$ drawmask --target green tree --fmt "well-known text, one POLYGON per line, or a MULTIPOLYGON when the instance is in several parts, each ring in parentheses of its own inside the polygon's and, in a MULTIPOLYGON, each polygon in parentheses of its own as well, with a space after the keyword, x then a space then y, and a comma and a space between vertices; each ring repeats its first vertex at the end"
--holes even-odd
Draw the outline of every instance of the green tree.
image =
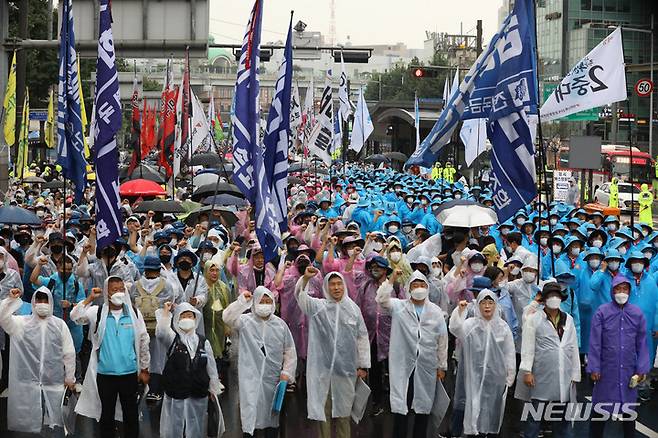
MULTIPOLYGON (((408 65, 399 65, 385 73, 375 74, 366 86, 365 94, 366 100, 399 101, 409 101, 414 99, 414 94, 417 93, 418 97, 427 98, 441 98, 443 94, 444 85, 446 77, 449 73, 449 70, 439 70, 437 76, 433 78, 427 77, 421 78, 417 78, 412 75, 410 66, 421 66, 425 64, 414 57, 408 65)), ((443 66, 447 65, 445 59, 439 55, 435 55, 431 66, 443 66)))

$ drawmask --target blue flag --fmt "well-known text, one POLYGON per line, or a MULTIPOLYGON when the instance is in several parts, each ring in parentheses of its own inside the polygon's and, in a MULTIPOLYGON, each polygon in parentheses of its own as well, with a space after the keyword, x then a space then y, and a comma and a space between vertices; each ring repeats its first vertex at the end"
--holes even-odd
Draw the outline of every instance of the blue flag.
POLYGON ((109 0, 100 0, 100 11, 95 103, 94 125, 94 137, 96 180, 96 217, 97 247, 101 249, 113 243, 120 237, 122 229, 122 218, 120 212, 120 206, 118 172, 118 149, 116 141, 116 135, 120 128, 122 121, 118 75, 115 62, 115 55, 111 25, 112 21, 109 0))
MULTIPOLYGON (((270 185, 264 159, 264 150, 259 137, 259 125, 260 121, 258 68, 262 15, 262 0, 256 0, 252 10, 243 42, 242 51, 238 68, 235 92, 235 107, 233 137, 233 149, 234 181, 236 185, 255 208, 256 233, 264 254, 265 262, 270 261, 276 256, 277 248, 282 246, 278 221, 279 215, 271 194, 270 185)), ((289 113, 289 99, 286 109, 289 113)), ((285 143, 287 149, 287 137, 285 143)))
POLYGON ((60 35, 58 95, 58 118, 57 122, 58 140, 58 153, 57 162, 62 168, 63 176, 75 184, 75 201, 77 205, 82 201, 86 182, 86 161, 84 157, 84 142, 81 115, 79 79, 75 46, 74 23, 72 4, 72 0, 64 0, 62 14, 62 23, 60 35))
POLYGON ((522 83, 531 98, 524 107, 527 114, 537 114, 537 105, 536 98, 537 90, 534 60, 534 21, 532 0, 522 0, 515 3, 515 8, 502 25, 501 28, 467 73, 458 88, 452 92, 439 118, 432 129, 406 163, 405 167, 416 165, 431 167, 435 162, 442 148, 449 143, 453 132, 460 120, 480 118, 488 118, 495 101, 497 117, 513 112, 518 108, 499 95, 501 88, 507 86, 512 87, 517 83, 522 83), (512 65, 521 69, 514 72, 514 77, 507 75, 512 65))
POLYGON ((288 148, 291 135, 290 122, 290 117, 292 86, 292 14, 282 62, 279 69, 279 75, 275 87, 275 94, 270 108, 264 142, 265 151, 264 160, 267 178, 270 184, 271 194, 277 216, 279 231, 282 233, 288 230, 287 209, 288 148))

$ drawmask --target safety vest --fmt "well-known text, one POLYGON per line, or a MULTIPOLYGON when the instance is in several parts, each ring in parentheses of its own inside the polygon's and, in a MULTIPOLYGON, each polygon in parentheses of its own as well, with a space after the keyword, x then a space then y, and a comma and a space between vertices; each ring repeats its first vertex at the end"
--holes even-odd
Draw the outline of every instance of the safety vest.
POLYGON ((609 207, 619 208, 619 203, 618 186, 616 182, 614 182, 610 184, 610 186, 609 207))
POLYGON ((652 206, 654 198, 650 191, 644 190, 640 192, 638 201, 640 205, 639 212, 639 221, 648 225, 653 226, 652 211, 652 206))

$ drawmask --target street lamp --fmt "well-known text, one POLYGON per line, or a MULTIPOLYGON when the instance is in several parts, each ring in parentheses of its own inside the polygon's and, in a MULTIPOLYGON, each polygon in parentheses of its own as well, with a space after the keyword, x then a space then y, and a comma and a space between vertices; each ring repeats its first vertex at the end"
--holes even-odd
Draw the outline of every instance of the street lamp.
MULTIPOLYGON (((654 16, 655 15, 651 14, 651 28, 649 29, 635 28, 631 27, 621 26, 622 30, 631 31, 647 34, 649 34, 651 39, 650 44, 650 79, 653 85, 654 75, 653 77, 654 69, 654 37, 653 33, 654 27, 654 16)), ((650 103, 649 130, 649 155, 653 157, 652 151, 653 133, 653 89, 650 95, 650 103)), ((616 26, 608 26, 609 29, 616 29, 616 26)))

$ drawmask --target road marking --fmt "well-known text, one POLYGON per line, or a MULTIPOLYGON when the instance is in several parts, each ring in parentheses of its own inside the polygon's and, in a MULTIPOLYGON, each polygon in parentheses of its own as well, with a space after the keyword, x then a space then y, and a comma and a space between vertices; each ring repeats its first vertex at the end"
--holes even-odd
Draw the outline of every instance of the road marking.
MULTIPOLYGON (((650 438, 658 438, 658 433, 636 420, 635 425, 635 429, 640 433, 650 438)), ((593 397, 589 396, 584 397, 589 401, 591 401, 593 397)), ((612 416, 615 417, 617 416, 612 416)))

